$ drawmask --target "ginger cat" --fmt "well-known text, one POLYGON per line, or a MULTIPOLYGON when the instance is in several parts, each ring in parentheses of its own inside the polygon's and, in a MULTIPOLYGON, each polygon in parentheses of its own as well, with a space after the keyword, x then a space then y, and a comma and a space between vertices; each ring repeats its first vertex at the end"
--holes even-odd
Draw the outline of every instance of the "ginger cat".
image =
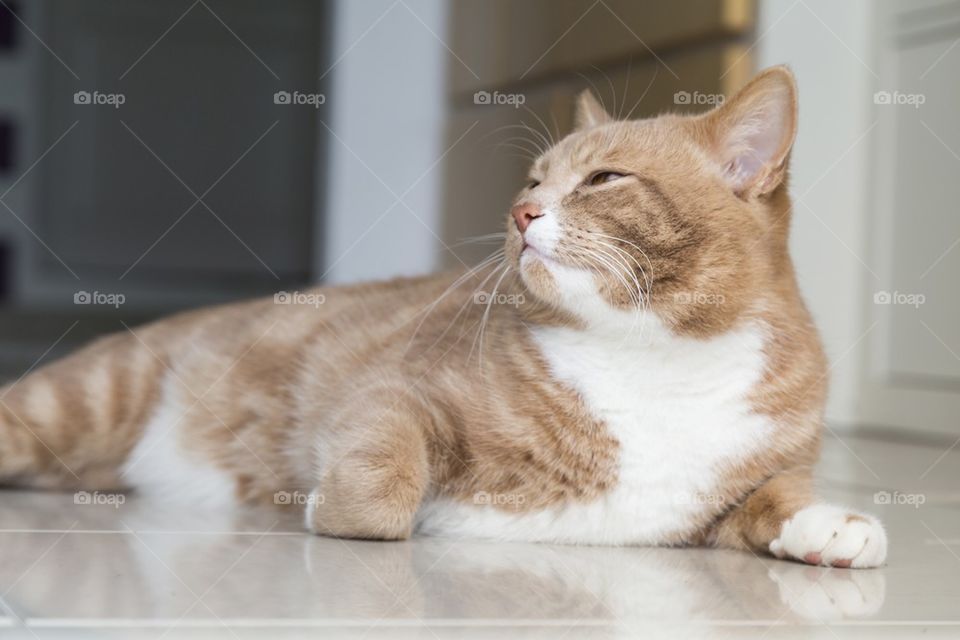
POLYGON ((798 121, 793 74, 780 66, 765 70, 728 102, 708 113, 616 122, 587 92, 579 97, 576 130, 536 159, 509 215, 503 250, 471 272, 317 290, 324 304, 278 304, 268 299, 191 312, 107 337, 4 388, 0 407, 0 479, 9 485, 49 488, 132 489, 157 499, 179 499, 203 507, 257 501, 303 507, 308 529, 324 535, 397 540, 415 533, 588 544, 699 545, 747 549, 814 564, 868 568, 884 563, 885 531, 874 517, 819 503, 811 492, 811 468, 819 453, 827 370, 817 333, 799 294, 786 244, 791 216, 786 173, 798 121))

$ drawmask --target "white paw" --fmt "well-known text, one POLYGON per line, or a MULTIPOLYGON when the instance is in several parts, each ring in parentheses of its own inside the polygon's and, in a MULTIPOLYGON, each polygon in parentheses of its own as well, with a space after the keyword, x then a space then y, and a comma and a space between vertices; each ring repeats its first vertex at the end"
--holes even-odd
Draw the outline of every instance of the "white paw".
POLYGON ((814 505, 800 510, 790 519, 783 523, 780 536, 770 544, 770 552, 780 558, 788 557, 810 564, 841 567, 864 568, 880 566, 886 558, 887 540, 882 524, 874 517, 831 505, 814 505))

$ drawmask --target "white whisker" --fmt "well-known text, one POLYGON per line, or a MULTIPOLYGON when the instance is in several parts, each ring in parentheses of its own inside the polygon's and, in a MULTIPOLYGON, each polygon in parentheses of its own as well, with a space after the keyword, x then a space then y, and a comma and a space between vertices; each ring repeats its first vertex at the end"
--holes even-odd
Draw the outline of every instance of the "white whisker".
POLYGON ((536 118, 539 123, 545 131, 548 139, 550 143, 549 146, 550 148, 556 144, 556 140, 554 140, 552 133, 540 116, 534 111, 529 107, 523 105, 524 109, 536 118))
POLYGON ((476 275, 483 269, 489 266, 501 258, 505 250, 502 248, 494 252, 476 266, 468 270, 454 281, 436 300, 423 310, 423 316, 415 328, 405 348, 404 353, 408 352, 417 335, 427 318, 441 301, 470 278, 476 275))
POLYGON ((429 347, 427 351, 432 350, 447 334, 453 327, 464 312, 472 303, 476 303, 476 295, 497 272, 506 265, 505 259, 501 259, 500 263, 482 280, 461 305, 457 312, 444 330, 429 347))
MULTIPOLYGON (((488 297, 487 304, 481 322, 479 333, 478 363, 481 373, 483 370, 483 346, 485 330, 491 309, 495 301, 498 289, 503 280, 511 272, 511 267, 504 262, 505 270, 494 286, 492 291, 488 297)), ((473 348, 471 346, 471 354, 473 348)))
POLYGON ((468 237, 452 245, 451 248, 453 248, 468 244, 476 244, 497 241, 501 242, 506 238, 507 234, 506 232, 496 232, 498 233, 483 234, 483 235, 468 237))
POLYGON ((531 127, 524 122, 521 122, 522 125, 526 127, 532 134, 536 135, 538 140, 542 142, 542 147, 541 154, 545 153, 552 145, 549 139, 541 132, 537 129, 531 127))

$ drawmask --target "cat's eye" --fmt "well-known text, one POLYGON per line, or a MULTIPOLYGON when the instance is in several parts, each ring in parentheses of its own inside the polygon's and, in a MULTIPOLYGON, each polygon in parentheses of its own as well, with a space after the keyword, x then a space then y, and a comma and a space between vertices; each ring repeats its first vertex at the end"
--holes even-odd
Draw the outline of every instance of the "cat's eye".
POLYGON ((540 181, 536 180, 532 180, 528 183, 527 188, 531 190, 535 188, 540 185, 540 181))
POLYGON ((586 184, 593 186, 597 186, 626 176, 624 174, 611 171, 600 171, 593 174, 586 180, 586 184))

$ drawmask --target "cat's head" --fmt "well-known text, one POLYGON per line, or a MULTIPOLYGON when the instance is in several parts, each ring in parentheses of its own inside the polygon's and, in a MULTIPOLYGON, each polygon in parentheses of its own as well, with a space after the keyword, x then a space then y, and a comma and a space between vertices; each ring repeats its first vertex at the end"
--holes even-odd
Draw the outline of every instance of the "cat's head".
POLYGON ((647 120, 613 120, 587 91, 578 98, 575 130, 536 159, 529 172, 529 184, 517 195, 508 220, 506 254, 528 293, 541 303, 572 314, 588 323, 623 322, 649 311, 676 331, 705 335, 724 331, 775 287, 784 274, 793 277, 785 247, 790 211, 785 185, 788 161, 797 126, 797 101, 793 75, 783 66, 763 71, 731 99, 708 113, 697 115, 664 115, 647 120))

